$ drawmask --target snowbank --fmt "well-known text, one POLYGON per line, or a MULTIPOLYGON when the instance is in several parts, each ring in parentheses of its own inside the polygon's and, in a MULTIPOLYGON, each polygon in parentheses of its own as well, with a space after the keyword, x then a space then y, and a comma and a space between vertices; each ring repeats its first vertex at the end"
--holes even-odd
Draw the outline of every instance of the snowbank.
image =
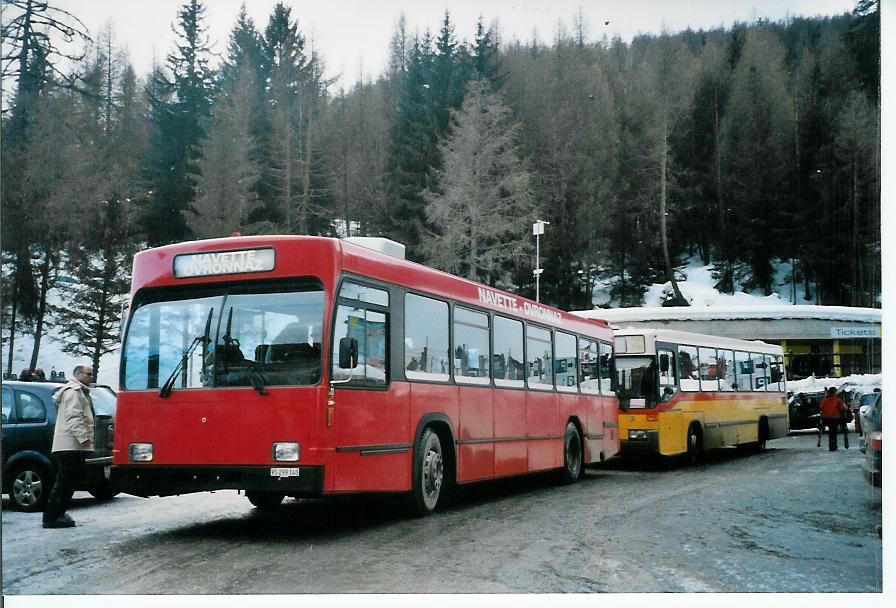
POLYGON ((826 377, 818 378, 811 376, 808 378, 796 381, 787 380, 787 390, 795 393, 804 392, 820 392, 831 386, 839 388, 859 389, 863 392, 871 392, 876 388, 882 388, 882 374, 867 374, 865 375, 854 375, 838 378, 832 377, 824 378, 826 377))

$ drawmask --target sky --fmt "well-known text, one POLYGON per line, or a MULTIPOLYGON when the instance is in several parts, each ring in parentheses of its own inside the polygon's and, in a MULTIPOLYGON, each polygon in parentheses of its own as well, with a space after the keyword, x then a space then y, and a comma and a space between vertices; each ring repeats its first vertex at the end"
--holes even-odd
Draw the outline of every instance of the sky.
MULTIPOLYGON (((617 35, 629 42, 636 34, 729 26, 736 22, 751 22, 761 18, 780 20, 792 16, 836 15, 852 11, 856 0, 510 0, 328 0, 285 0, 305 37, 324 57, 327 77, 340 77, 342 86, 349 88, 360 78, 374 78, 385 69, 388 59, 388 45, 400 14, 405 14, 409 32, 438 31, 445 11, 449 10, 458 40, 472 40, 477 20, 481 15, 487 26, 497 22, 502 41, 517 39, 528 42, 535 38, 549 45, 562 21, 570 30, 574 16, 582 9, 590 40, 617 35)), ((138 75, 144 76, 151 71, 154 60, 162 64, 176 39, 170 28, 185 0, 55 0, 52 4, 77 16, 94 36, 110 21, 117 44, 126 48, 138 75)), ((214 52, 223 53, 243 0, 206 0, 208 33, 214 52)), ((259 30, 263 30, 277 0, 245 0, 247 12, 259 30)))

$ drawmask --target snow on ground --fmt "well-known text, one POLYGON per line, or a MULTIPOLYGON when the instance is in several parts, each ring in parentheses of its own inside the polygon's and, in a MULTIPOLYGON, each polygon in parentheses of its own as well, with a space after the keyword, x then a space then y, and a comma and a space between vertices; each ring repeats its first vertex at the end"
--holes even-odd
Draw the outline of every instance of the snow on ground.
MULTIPOLYGON (((795 299, 793 293, 793 285, 787 280, 791 270, 791 264, 784 262, 774 264, 773 294, 767 296, 756 290, 749 292, 739 291, 733 294, 720 293, 713 285, 717 282, 712 276, 712 265, 702 265, 699 258, 691 258, 685 268, 678 270, 685 278, 678 282, 679 288, 687 300, 695 307, 716 306, 739 307, 769 307, 794 304, 803 305, 816 303, 814 299, 805 299, 802 285, 796 284, 795 299)), ((652 284, 645 293, 643 307, 660 307, 665 299, 665 295, 671 288, 669 282, 662 284, 652 284)), ((592 300, 595 306, 604 307, 611 303, 607 283, 598 282, 595 287, 592 300)))

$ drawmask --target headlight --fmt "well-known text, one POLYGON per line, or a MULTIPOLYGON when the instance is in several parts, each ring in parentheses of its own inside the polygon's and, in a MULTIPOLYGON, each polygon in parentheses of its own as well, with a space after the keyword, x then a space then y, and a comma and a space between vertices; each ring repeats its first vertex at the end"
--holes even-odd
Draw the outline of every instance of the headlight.
POLYGON ((145 443, 131 443, 128 452, 130 462, 148 462, 153 460, 153 444, 145 443))
POLYGON ((297 442, 277 442, 273 444, 273 460, 283 462, 294 462, 300 460, 300 444, 297 442))

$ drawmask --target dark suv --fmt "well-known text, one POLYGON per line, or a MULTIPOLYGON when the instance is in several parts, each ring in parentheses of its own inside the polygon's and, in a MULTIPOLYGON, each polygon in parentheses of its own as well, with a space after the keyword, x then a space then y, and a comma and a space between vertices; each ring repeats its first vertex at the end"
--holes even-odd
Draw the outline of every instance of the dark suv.
MULTIPOLYGON (((2 389, 2 492, 9 494, 12 506, 16 509, 29 512, 42 511, 54 482, 58 464, 51 452, 57 410, 51 396, 64 385, 59 383, 41 382, 3 381, 2 389)), ((79 485, 79 489, 86 490, 99 499, 109 499, 117 493, 111 489, 108 473, 111 463, 116 395, 109 387, 97 386, 90 389, 95 411, 96 436, 95 451, 88 454, 84 478, 79 485)))
POLYGON ((820 403, 826 393, 819 391, 805 393, 801 392, 790 397, 788 402, 789 408, 790 429, 795 430, 817 428, 820 418, 820 403))

